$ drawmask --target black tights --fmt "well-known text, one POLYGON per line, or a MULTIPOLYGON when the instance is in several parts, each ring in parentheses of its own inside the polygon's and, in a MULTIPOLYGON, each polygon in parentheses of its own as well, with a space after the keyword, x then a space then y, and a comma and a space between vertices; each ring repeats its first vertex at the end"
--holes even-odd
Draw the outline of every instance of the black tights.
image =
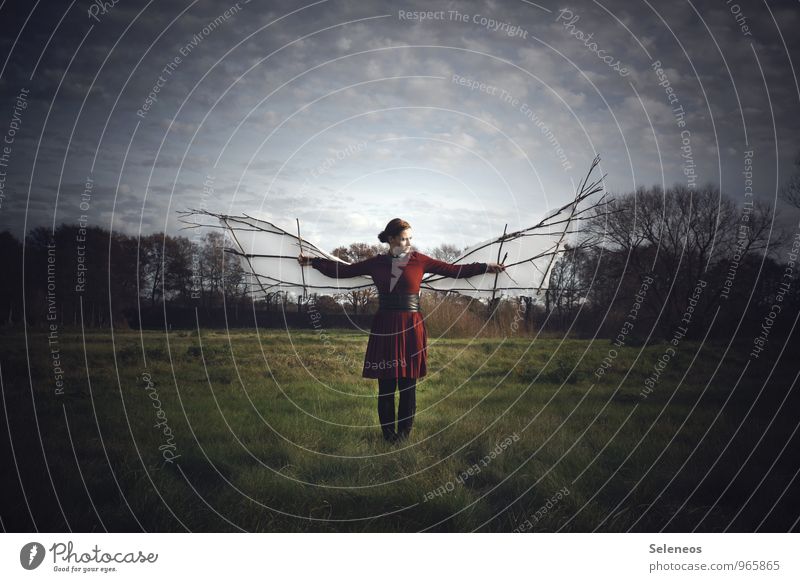
POLYGON ((385 439, 390 441, 400 438, 407 438, 411 431, 416 407, 415 396, 416 378, 382 378, 378 379, 379 392, 378 401, 378 413, 382 432, 385 439), (395 433, 395 400, 394 395, 396 387, 399 388, 399 400, 397 428, 395 433))

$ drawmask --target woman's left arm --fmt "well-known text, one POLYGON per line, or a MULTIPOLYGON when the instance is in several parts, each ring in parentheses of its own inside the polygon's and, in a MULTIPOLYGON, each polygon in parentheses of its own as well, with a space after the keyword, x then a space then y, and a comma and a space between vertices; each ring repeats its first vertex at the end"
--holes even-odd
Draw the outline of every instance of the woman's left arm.
POLYGON ((482 274, 489 272, 489 264, 477 262, 455 265, 451 264, 423 255, 425 261, 424 270, 427 273, 432 273, 453 278, 466 278, 482 274))

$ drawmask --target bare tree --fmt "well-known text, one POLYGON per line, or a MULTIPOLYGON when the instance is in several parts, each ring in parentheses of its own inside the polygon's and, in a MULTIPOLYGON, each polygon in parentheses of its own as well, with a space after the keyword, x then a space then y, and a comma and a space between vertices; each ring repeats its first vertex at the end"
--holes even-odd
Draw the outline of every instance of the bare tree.
POLYGON ((460 250, 455 244, 443 243, 433 249, 427 254, 435 259, 447 262, 452 262, 467 249, 460 250))
POLYGON ((203 306, 210 307, 222 303, 223 297, 227 300, 239 299, 246 294, 246 277, 238 256, 225 251, 226 246, 224 235, 218 231, 213 231, 205 234, 201 240, 197 265, 199 275, 201 302, 203 306))
MULTIPOLYGON (((447 262, 452 262, 462 254, 467 247, 461 250, 455 245, 448 243, 443 243, 425 253, 433 258, 439 260, 447 262)), ((426 293, 431 293, 438 304, 441 301, 455 301, 458 295, 456 292, 442 291, 426 291, 426 293)))
POLYGON ((548 288, 546 292, 546 309, 548 313, 555 312, 556 324, 563 328, 575 314, 584 297, 586 290, 585 282, 583 276, 585 269, 584 264, 586 260, 586 250, 579 247, 571 247, 565 244, 565 250, 561 258, 557 260, 551 270, 548 288))
POLYGON ((165 252, 164 291, 165 299, 169 301, 179 301, 185 305, 190 304, 192 289, 192 258, 199 250, 196 244, 187 238, 167 236, 164 241, 165 252))
POLYGON ((608 207, 613 211, 596 219, 587 221, 587 230, 603 242, 603 248, 594 258, 603 261, 602 269, 598 269, 606 283, 600 282, 590 290, 589 298, 595 305, 606 303, 610 284, 616 295, 615 302, 624 310, 645 275, 654 277, 644 307, 658 322, 663 336, 669 336, 685 312, 688 301, 698 284, 705 284, 701 305, 694 312, 696 319, 709 312, 713 302, 731 286, 720 273, 733 272, 748 255, 758 251, 767 252, 782 243, 780 235, 770 239, 771 207, 759 203, 740 208, 711 184, 694 190, 678 185, 664 191, 658 187, 638 189, 635 193, 617 197, 608 207))
POLYGON ((139 277, 141 286, 140 293, 150 301, 150 307, 154 307, 163 297, 163 270, 165 265, 164 238, 164 233, 154 233, 140 238, 139 245, 139 277))

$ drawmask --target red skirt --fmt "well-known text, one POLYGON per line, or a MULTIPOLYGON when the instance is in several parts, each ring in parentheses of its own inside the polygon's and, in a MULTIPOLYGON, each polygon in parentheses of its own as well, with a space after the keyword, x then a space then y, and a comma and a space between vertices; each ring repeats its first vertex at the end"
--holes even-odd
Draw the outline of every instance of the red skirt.
POLYGON ((366 378, 395 378, 399 377, 418 378, 426 375, 427 345, 427 334, 422 313, 415 311, 379 311, 375 313, 367 346, 362 376, 366 378))

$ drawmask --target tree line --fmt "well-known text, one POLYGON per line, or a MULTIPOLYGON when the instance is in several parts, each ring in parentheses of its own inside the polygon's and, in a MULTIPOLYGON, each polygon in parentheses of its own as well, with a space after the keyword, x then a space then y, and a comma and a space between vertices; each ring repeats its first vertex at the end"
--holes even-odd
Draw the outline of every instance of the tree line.
MULTIPOLYGON (((775 318, 775 330, 786 331, 799 307, 797 252, 800 248, 800 230, 781 234, 774 229, 771 208, 755 202, 736 203, 712 186, 690 189, 678 185, 664 190, 655 186, 615 197, 604 210, 579 222, 585 239, 573 242, 555 263, 543 296, 502 299, 487 304, 473 300, 466 303, 478 326, 487 319, 508 322, 519 313, 526 331, 545 330, 614 338, 623 333, 627 341, 639 341, 649 334, 668 339, 680 328, 690 337, 702 337, 713 323, 713 335, 728 336, 743 325, 756 327, 779 301, 784 317, 775 318)), ((246 274, 236 255, 225 252, 225 237, 217 230, 193 238, 156 233, 138 237, 82 225, 62 224, 54 230, 40 226, 28 232, 24 245, 7 232, 0 233, 0 256, 6 281, 0 292, 0 326, 26 325, 46 328, 51 321, 63 326, 107 327, 113 325, 131 328, 200 325, 253 326, 310 325, 302 303, 280 291, 254 301, 248 296, 246 274)), ((314 297, 314 308, 330 315, 327 326, 351 325, 351 317, 366 318, 377 306, 377 292, 372 288, 332 297, 314 297)), ((333 249, 332 254, 348 262, 361 261, 383 251, 383 246, 355 243, 333 249)), ((452 245, 442 245, 426 253, 449 262, 462 251, 452 245)), ((437 302, 464 305, 465 297, 431 292, 437 302)), ((457 309, 440 313, 460 313, 457 309)))
POLYGON ((193 239, 156 233, 139 237, 110 231, 99 227, 74 224, 61 224, 55 230, 39 226, 27 234, 24 245, 8 232, 0 233, 0 258, 7 281, 0 292, 0 322, 7 326, 26 324, 35 327, 46 327, 51 323, 64 326, 108 327, 112 325, 137 328, 143 315, 147 320, 165 307, 198 309, 206 311, 217 309, 225 302, 231 305, 240 303, 246 299, 245 275, 238 260, 225 251, 224 235, 215 231, 193 239))
POLYGON ((655 337, 670 339, 678 329, 686 329, 689 337, 702 338, 713 322, 712 337, 730 337, 738 330, 751 333, 778 301, 784 314, 778 327, 786 332, 800 306, 798 268, 790 266, 800 248, 800 224, 791 232, 778 232, 774 226, 772 207, 746 199, 739 205, 713 186, 691 189, 680 185, 664 190, 658 187, 644 188, 612 200, 606 215, 588 219, 583 226, 584 231, 598 240, 600 244, 569 250, 553 269, 546 310, 552 314, 557 328, 574 321, 577 328, 588 334, 601 322, 601 334, 612 337, 621 333, 639 338, 653 330, 655 337))

